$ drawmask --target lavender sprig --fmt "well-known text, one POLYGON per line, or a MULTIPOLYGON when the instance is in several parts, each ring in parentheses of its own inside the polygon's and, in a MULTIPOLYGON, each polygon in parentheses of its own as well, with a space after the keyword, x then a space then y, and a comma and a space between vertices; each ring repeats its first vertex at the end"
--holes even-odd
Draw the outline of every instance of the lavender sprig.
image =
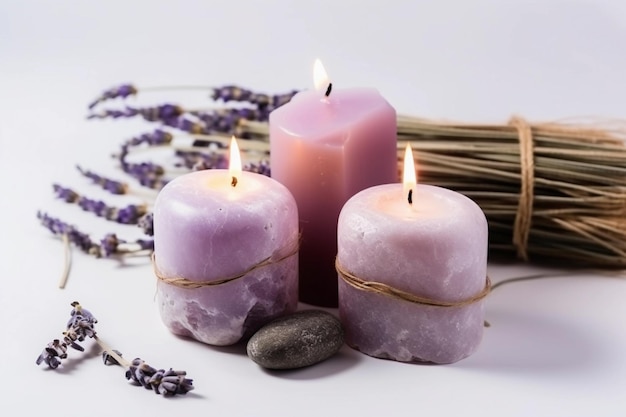
POLYGON ((150 147, 155 146, 162 146, 170 144, 173 138, 172 134, 160 129, 158 129, 150 133, 145 133, 134 137, 124 142, 121 146, 120 152, 117 156, 123 171, 138 181, 143 186, 153 189, 160 189, 169 181, 163 177, 165 170, 161 165, 150 162, 133 163, 127 161, 127 156, 129 155, 131 148, 146 145, 150 147))
POLYGON ((152 239, 138 239, 133 242, 129 242, 118 238, 115 234, 108 234, 97 243, 91 239, 89 235, 78 230, 75 226, 71 225, 40 211, 37 216, 43 226, 52 232, 55 236, 67 236, 70 243, 76 246, 86 253, 98 257, 108 257, 138 254, 153 250, 154 244, 152 239))
POLYGON ((55 369, 61 364, 61 360, 67 358, 67 348, 71 347, 82 352, 84 348, 76 342, 83 341, 88 337, 93 339, 96 335, 94 326, 97 321, 93 315, 87 310, 83 309, 81 305, 76 301, 71 304, 73 308, 70 314, 70 318, 66 325, 66 329, 63 333, 63 340, 55 339, 46 345, 43 351, 36 360, 36 364, 39 365, 44 361, 50 368, 55 369))
POLYGON ((97 335, 95 328, 97 321, 93 315, 81 306, 78 301, 71 303, 73 309, 70 313, 70 318, 66 325, 66 329, 63 333, 63 340, 55 339, 46 346, 36 360, 36 364, 46 363, 50 368, 55 369, 62 365, 62 360, 68 358, 67 350, 69 346, 77 350, 85 351, 76 341, 83 341, 87 338, 93 338, 104 351, 103 358, 105 365, 119 365, 126 368, 125 375, 126 379, 164 396, 184 395, 194 389, 193 380, 186 377, 186 371, 175 371, 171 368, 167 370, 153 368, 140 358, 136 358, 131 362, 126 361, 120 352, 111 348, 101 339, 97 335))
POLYGON ((268 160, 262 160, 257 163, 249 162, 244 165, 242 169, 245 171, 252 172, 267 176, 271 176, 271 172, 270 163, 268 160))
POLYGON ((131 95, 135 95, 138 91, 133 85, 129 84, 123 84, 104 91, 102 94, 89 104, 88 108, 93 109, 97 105, 102 102, 112 99, 119 98, 125 98, 131 95))
POLYGON ((140 108, 127 106, 122 110, 110 109, 105 109, 98 113, 92 113, 87 116, 88 119, 123 118, 131 118, 137 116, 141 116, 147 121, 154 122, 168 119, 182 115, 184 112, 183 108, 174 104, 164 104, 157 106, 140 108))
POLYGON ((212 152, 206 152, 182 150, 176 150, 175 154, 181 161, 176 163, 175 166, 182 167, 193 170, 218 169, 224 169, 228 168, 228 159, 224 154, 212 151, 212 152))
POLYGON ((140 385, 147 389, 152 390, 157 394, 168 396, 173 396, 177 394, 185 394, 193 389, 193 380, 186 377, 186 371, 176 371, 171 368, 167 371, 163 369, 155 369, 140 358, 134 358, 125 374, 126 379, 133 381, 135 384, 140 385))
POLYGON ((139 145, 145 144, 149 146, 155 146, 166 145, 170 144, 173 138, 173 134, 161 129, 157 129, 152 132, 139 135, 125 141, 123 145, 126 149, 127 152, 130 147, 140 146, 139 145))
POLYGON ((256 93, 250 90, 234 85, 228 85, 213 89, 212 98, 213 100, 226 102, 232 101, 241 102, 248 102, 254 105, 258 106, 258 108, 270 111, 290 101, 293 96, 299 91, 293 90, 285 94, 271 95, 256 93))
POLYGON ((139 218, 147 212, 147 207, 144 205, 137 205, 133 204, 120 208, 107 205, 104 201, 91 199, 80 195, 71 189, 62 186, 58 184, 53 184, 54 191, 57 197, 69 203, 74 203, 78 205, 84 210, 92 213, 100 217, 123 224, 137 224, 139 218))
POLYGON ((128 193, 128 184, 126 183, 110 179, 97 174, 92 171, 84 169, 77 165, 76 167, 79 172, 84 176, 90 179, 105 190, 113 194, 120 195, 128 193))
POLYGON ((143 230, 144 234, 148 235, 149 236, 153 236, 154 232, 153 223, 153 214, 152 212, 148 212, 143 216, 139 219, 138 226, 143 230))

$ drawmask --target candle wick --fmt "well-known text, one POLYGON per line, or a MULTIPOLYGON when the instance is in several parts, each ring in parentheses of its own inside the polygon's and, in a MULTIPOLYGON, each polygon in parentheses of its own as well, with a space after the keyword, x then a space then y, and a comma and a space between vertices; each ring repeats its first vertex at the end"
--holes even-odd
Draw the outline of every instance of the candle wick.
POLYGON ((325 95, 327 98, 330 94, 332 90, 332 83, 329 83, 329 84, 325 93, 325 95))
POLYGON ((408 192, 408 203, 412 205, 413 203, 413 191, 411 188, 408 192))
POLYGON ((234 187, 236 186, 238 182, 237 177, 233 176, 232 175, 231 186, 234 187))

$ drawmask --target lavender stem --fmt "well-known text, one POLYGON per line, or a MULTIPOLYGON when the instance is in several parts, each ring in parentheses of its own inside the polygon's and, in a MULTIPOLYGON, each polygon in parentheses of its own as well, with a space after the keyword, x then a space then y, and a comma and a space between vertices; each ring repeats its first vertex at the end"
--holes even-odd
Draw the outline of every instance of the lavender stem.
POLYGON ((94 335, 93 338, 100 347, 107 353, 112 357, 122 366, 127 369, 131 368, 130 367, 131 363, 125 359, 106 343, 96 335, 94 335))

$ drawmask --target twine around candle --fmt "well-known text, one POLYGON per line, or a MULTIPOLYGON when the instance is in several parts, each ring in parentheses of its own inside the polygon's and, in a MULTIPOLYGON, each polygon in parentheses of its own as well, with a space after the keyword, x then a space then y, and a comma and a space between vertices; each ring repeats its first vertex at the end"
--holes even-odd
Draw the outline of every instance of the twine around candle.
POLYGON ((292 257, 298 253, 300 242, 299 238, 277 251, 280 253, 287 252, 278 258, 273 258, 273 255, 266 258, 240 273, 229 277, 208 281, 193 281, 186 278, 177 276, 171 277, 164 276, 159 270, 156 263, 155 253, 153 252, 151 257, 155 275, 161 282, 181 288, 193 289, 213 287, 227 283, 244 277, 254 271, 267 266, 280 263, 292 257))
POLYGON ((486 282, 485 286, 481 292, 469 298, 458 301, 443 301, 415 295, 383 283, 371 281, 366 281, 349 272, 342 267, 336 258, 335 266, 339 275, 346 283, 359 290, 375 293, 406 301, 417 304, 436 307, 464 307, 475 303, 485 298, 491 292, 491 281, 487 275, 486 282))

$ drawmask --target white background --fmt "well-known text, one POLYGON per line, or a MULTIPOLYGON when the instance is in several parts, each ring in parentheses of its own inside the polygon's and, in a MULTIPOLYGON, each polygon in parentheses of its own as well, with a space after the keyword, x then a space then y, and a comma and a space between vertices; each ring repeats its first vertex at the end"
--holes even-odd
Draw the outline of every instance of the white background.
MULTIPOLYGON (((98 237, 111 230, 127 237, 139 236, 137 230, 113 226, 52 198, 51 182, 59 182, 93 194, 95 190, 75 172, 74 164, 120 176, 109 156, 124 139, 152 129, 139 121, 85 121, 86 104, 106 88, 128 81, 143 86, 190 84, 212 86, 233 83, 271 93, 310 87, 312 61, 320 57, 337 87, 376 86, 401 114, 482 122, 504 122, 514 113, 535 120, 553 120, 571 117, 624 118, 626 100, 626 3, 619 1, 293 1, 18 1, 0 2, 0 329, 0 396, 3 410, 23 415, 151 415, 280 416, 355 415, 626 416, 626 335, 624 328, 626 281, 590 273, 516 284, 497 289, 486 302, 490 327, 477 354, 448 366, 419 366, 372 359, 346 347, 334 358, 311 368, 286 373, 265 372, 249 360, 240 348, 214 348, 172 336, 161 323, 154 300, 154 279, 147 259, 135 259, 123 265, 111 260, 96 260, 75 250, 71 278, 65 291, 55 287, 62 268, 62 246, 35 219, 38 208, 61 217, 98 237), (52 372, 33 363, 47 342, 60 335, 75 298, 99 318, 98 334, 129 357, 140 356, 154 366, 187 369, 197 389, 187 396, 168 400, 126 383, 121 368, 103 366, 95 349, 89 354, 71 353, 63 368, 52 372)), ((154 95, 147 97, 155 103, 168 98, 210 107, 204 92, 154 95)), ((538 270, 523 266, 489 265, 493 281, 538 270)), ((116 205, 141 198, 109 199, 116 205)))

